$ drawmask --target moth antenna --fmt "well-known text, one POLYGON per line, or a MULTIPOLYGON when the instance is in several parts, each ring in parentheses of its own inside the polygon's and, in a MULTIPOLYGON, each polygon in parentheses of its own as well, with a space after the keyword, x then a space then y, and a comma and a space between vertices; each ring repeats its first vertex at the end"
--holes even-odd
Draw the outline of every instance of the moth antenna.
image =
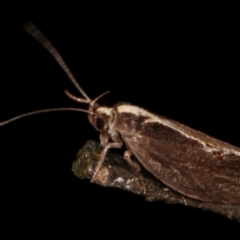
POLYGON ((71 94, 69 91, 65 90, 64 93, 71 99, 77 102, 88 103, 92 102, 91 101, 81 98, 79 98, 71 94))
POLYGON ((89 109, 91 112, 92 112, 94 104, 102 97, 110 92, 111 91, 108 91, 104 93, 99 96, 90 102, 89 109))
POLYGON ((89 103, 91 100, 88 96, 83 90, 78 83, 72 73, 63 59, 60 54, 52 44, 42 32, 30 21, 23 25, 24 30, 30 34, 32 36, 49 52, 54 58, 60 66, 65 72, 71 81, 78 90, 85 98, 89 103))
POLYGON ((49 112, 62 111, 68 111, 83 112, 88 113, 90 115, 96 115, 96 113, 94 113, 91 111, 86 110, 77 108, 54 108, 52 109, 45 109, 31 112, 23 114, 17 116, 2 122, 0 122, 0 126, 3 126, 12 122, 20 119, 26 117, 37 114, 49 112))
POLYGON ((66 90, 64 91, 67 96, 71 99, 78 102, 89 103, 90 103, 89 108, 90 112, 94 111, 93 110, 93 107, 96 102, 102 97, 110 92, 111 91, 108 91, 102 94, 96 98, 94 100, 90 101, 80 98, 77 97, 73 95, 66 90))

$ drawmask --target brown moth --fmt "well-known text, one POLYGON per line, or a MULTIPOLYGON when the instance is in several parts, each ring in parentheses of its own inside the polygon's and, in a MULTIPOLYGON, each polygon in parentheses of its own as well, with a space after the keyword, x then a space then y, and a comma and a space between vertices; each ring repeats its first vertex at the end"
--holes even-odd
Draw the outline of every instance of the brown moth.
POLYGON ((58 52, 40 30, 31 23, 24 26, 25 30, 38 40, 53 56, 69 77, 84 98, 78 98, 66 91, 67 96, 78 102, 90 104, 88 110, 70 108, 50 109, 42 110, 21 115, 4 122, 0 123, 1 126, 20 118, 34 114, 43 112, 64 110, 86 112, 89 120, 93 127, 100 132, 100 141, 103 148, 93 178, 95 177, 104 161, 107 152, 109 148, 120 148, 125 144, 128 150, 123 154, 125 158, 137 175, 140 170, 139 165, 131 159, 135 157, 140 164, 162 182, 168 186, 181 194, 201 201, 228 204, 233 204, 240 205, 240 149, 227 143, 221 141, 169 119, 149 112, 144 109, 128 103, 119 102, 112 107, 100 106, 96 101, 107 93, 105 93, 93 100, 89 98, 76 81, 69 69, 58 52))

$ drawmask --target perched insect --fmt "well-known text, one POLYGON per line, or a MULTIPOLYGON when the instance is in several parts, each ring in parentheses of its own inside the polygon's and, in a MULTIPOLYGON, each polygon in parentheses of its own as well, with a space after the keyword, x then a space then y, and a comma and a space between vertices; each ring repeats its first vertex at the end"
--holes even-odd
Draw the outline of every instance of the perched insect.
POLYGON ((70 108, 50 109, 42 110, 21 115, 7 121, 0 123, 1 126, 23 117, 42 112, 64 110, 86 112, 89 120, 93 127, 100 132, 100 140, 103 147, 93 178, 95 177, 104 161, 107 152, 109 148, 121 148, 125 143, 127 150, 124 154, 124 157, 137 175, 140 170, 139 164, 131 158, 135 157, 141 165, 166 185, 183 195, 205 202, 209 202, 240 205, 240 149, 229 144, 218 140, 167 118, 154 114, 132 104, 120 102, 111 107, 101 106, 96 102, 108 92, 104 93, 92 101, 79 85, 58 52, 41 32, 31 22, 23 28, 40 42, 53 56, 69 77, 84 98, 78 98, 66 91, 67 96, 78 102, 90 104, 88 110, 70 108))

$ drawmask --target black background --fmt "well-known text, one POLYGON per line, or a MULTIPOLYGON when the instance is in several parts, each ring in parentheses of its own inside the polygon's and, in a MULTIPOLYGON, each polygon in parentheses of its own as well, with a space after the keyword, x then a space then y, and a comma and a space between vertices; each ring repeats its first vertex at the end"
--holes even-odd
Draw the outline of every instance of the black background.
MULTIPOLYGON (((78 93, 61 69, 45 49, 21 28, 21 24, 30 19, 40 28, 60 52, 83 88, 92 99, 108 90, 112 91, 99 102, 110 106, 119 101, 129 102, 158 114, 163 115, 229 143, 240 147, 239 108, 239 65, 236 59, 239 55, 239 38, 234 23, 236 19, 216 12, 185 12, 169 9, 166 14, 164 9, 154 14, 150 11, 134 8, 122 10, 113 7, 111 11, 103 10, 105 6, 95 6, 87 9, 83 8, 79 11, 72 6, 68 8, 62 7, 61 11, 43 11, 37 6, 28 13, 24 12, 18 16, 11 14, 1 21, 2 27, 1 47, 0 120, 2 121, 22 113, 41 109, 59 107, 87 107, 82 104, 77 104, 66 97, 63 92, 66 89, 78 96, 78 93)), ((216 214, 178 205, 169 205, 162 202, 148 203, 141 197, 120 190, 100 187, 85 180, 79 180, 71 173, 71 165, 79 148, 89 139, 98 140, 98 134, 89 123, 84 113, 59 112, 38 115, 23 119, 0 128, 1 150, 1 216, 5 223, 6 228, 18 229, 19 233, 30 234, 29 229, 36 233, 45 232, 50 229, 54 232, 61 234, 66 230, 80 237, 88 231, 88 236, 108 235, 108 229, 113 229, 117 235, 135 234, 139 236, 145 233, 150 237, 165 231, 167 227, 173 229, 167 235, 175 234, 175 228, 181 236, 192 236, 186 229, 193 228, 202 233, 211 232, 216 234, 239 229, 239 223, 216 214), (180 224, 185 227, 179 229, 180 224)))

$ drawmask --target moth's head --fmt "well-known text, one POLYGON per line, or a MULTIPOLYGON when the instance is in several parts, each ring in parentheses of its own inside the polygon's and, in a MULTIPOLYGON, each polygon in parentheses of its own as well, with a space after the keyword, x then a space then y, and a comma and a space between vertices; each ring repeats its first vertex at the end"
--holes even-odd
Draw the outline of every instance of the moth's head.
POLYGON ((80 102, 89 103, 88 116, 89 121, 93 127, 97 130, 101 132, 104 131, 108 131, 111 127, 115 121, 115 117, 116 115, 114 110, 113 109, 113 108, 108 107, 99 105, 97 102, 99 99, 108 93, 109 93, 109 91, 102 94, 93 100, 89 99, 87 100, 80 98, 78 98, 72 95, 67 91, 64 92, 68 95, 67 96, 76 101, 80 102))
POLYGON ((90 114, 88 114, 88 118, 93 127, 97 130, 101 132, 104 131, 108 131, 115 120, 115 116, 113 108, 108 107, 99 105, 97 102, 97 100, 98 100, 106 94, 110 92, 109 91, 102 94, 98 97, 89 103, 89 110, 90 114))
POLYGON ((112 108, 111 108, 104 106, 100 106, 99 104, 95 104, 95 109, 93 110, 93 114, 88 114, 88 117, 89 121, 95 129, 101 132, 103 131, 107 131, 109 128, 109 123, 111 122, 112 116, 112 108))

